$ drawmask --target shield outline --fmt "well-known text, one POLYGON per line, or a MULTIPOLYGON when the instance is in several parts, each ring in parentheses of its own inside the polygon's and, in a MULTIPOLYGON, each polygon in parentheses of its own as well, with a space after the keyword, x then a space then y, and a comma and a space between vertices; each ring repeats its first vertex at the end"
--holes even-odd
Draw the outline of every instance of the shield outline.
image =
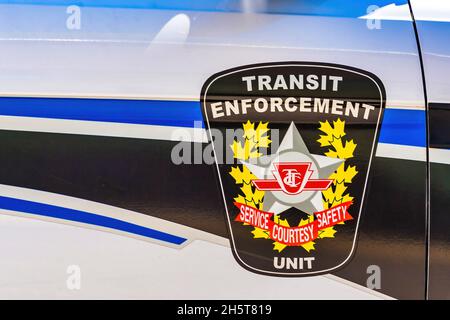
POLYGON ((363 208, 367 197, 366 190, 369 179, 371 166, 379 137, 380 132, 381 120, 383 118, 386 100, 386 94, 384 86, 380 79, 372 73, 367 71, 352 67, 338 64, 315 62, 301 61, 288 61, 286 62, 273 62, 245 65, 225 70, 217 73, 209 77, 202 86, 200 98, 202 114, 205 121, 208 139, 208 143, 211 142, 215 160, 216 172, 219 182, 225 209, 229 239, 233 255, 236 261, 245 269, 252 272, 263 275, 283 277, 302 277, 322 275, 343 268, 353 257, 357 243, 359 227, 363 208), (364 76, 376 84, 380 94, 380 109, 375 130, 374 139, 372 143, 371 152, 367 169, 367 173, 364 182, 363 192, 361 198, 361 203, 359 209, 358 218, 353 238, 352 249, 345 259, 334 267, 322 270, 293 273, 268 271, 259 269, 247 264, 240 257, 235 246, 233 232, 229 213, 218 162, 217 159, 215 148, 210 129, 210 125, 208 115, 206 108, 206 99, 209 87, 217 80, 228 75, 239 72, 262 68, 279 67, 313 67, 342 70, 364 76))

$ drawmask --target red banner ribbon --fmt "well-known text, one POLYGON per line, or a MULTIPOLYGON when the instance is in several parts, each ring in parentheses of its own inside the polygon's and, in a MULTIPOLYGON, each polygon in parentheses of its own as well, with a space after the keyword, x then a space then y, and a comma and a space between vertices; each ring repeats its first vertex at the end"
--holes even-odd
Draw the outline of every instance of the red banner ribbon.
POLYGON ((320 230, 328 228, 345 221, 353 219, 347 210, 353 202, 349 201, 319 212, 314 213, 315 218, 313 222, 301 226, 293 227, 283 226, 272 221, 273 213, 263 211, 245 204, 234 202, 235 206, 239 209, 239 213, 234 220, 269 232, 269 235, 272 240, 289 246, 298 246, 315 240, 318 236, 320 230))

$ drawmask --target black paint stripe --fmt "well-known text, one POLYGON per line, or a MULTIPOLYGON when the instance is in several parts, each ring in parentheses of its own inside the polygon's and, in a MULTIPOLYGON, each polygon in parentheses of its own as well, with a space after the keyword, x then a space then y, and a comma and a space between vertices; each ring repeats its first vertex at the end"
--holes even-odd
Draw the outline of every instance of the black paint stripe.
MULTIPOLYGON (((449 272, 450 268, 450 205, 450 165, 444 164, 430 163, 430 228, 429 281, 429 299, 450 299, 450 276, 449 272)), ((436 103, 429 103, 429 109, 430 131, 430 147, 435 148, 450 149, 450 104, 436 103)))
POLYGON ((450 175, 450 165, 430 163, 430 167, 431 171, 430 206, 431 219, 430 224, 430 282, 429 299, 450 299, 450 231, 450 175))
POLYGON ((201 165, 174 165, 171 160, 171 151, 177 142, 77 135, 20 132, 14 131, 0 131, 0 183, 66 195, 107 204, 135 211, 217 234, 223 236, 227 236, 224 218, 223 208, 213 166, 201 165))
POLYGON ((429 140, 430 146, 432 148, 450 149, 450 104, 436 103, 430 103, 429 106, 430 142, 429 140))
POLYGON ((351 262, 335 275, 337 275, 366 287, 370 275, 367 268, 373 265, 379 267, 381 272, 381 289, 376 291, 401 299, 424 299, 426 281, 424 276, 426 263, 426 240, 424 227, 425 223, 426 198, 425 194, 426 186, 426 162, 381 158, 375 158, 372 167, 371 176, 367 188, 368 196, 363 208, 360 228, 356 251, 351 262))

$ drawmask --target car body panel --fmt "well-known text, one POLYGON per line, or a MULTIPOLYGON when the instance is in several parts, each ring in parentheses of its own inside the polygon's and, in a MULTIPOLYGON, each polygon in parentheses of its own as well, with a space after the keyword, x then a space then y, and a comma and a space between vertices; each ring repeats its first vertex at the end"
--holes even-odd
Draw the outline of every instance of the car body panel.
MULTIPOLYGON (((19 1, 14 4, 0 4, 0 145, 5 154, 0 160, 1 205, 5 213, 109 231, 152 242, 135 244, 130 239, 118 240, 110 235, 96 235, 90 231, 58 226, 56 232, 67 232, 74 237, 58 246, 48 246, 59 237, 39 235, 41 240, 32 240, 34 232, 24 233, 19 221, 7 216, 4 221, 19 228, 17 249, 32 260, 23 243, 41 241, 39 248, 49 256, 62 254, 56 265, 65 265, 74 251, 74 264, 81 260, 91 270, 110 268, 109 278, 118 286, 110 288, 108 297, 124 297, 123 287, 135 297, 170 298, 177 286, 176 297, 225 298, 236 297, 236 292, 244 292, 253 298, 349 298, 386 297, 424 299, 426 287, 426 110, 420 58, 410 10, 407 1, 362 1, 355 7, 348 1, 307 1, 293 9, 290 2, 269 6, 259 4, 243 7, 236 2, 201 3, 199 8, 173 1, 144 4, 111 2, 83 2, 81 29, 67 29, 66 1, 55 1, 50 5, 34 5, 30 2, 19 1), (227 69, 249 64, 287 61, 303 61, 339 64, 366 70, 380 78, 386 89, 386 107, 370 178, 357 249, 352 261, 333 276, 286 279, 264 277, 241 269, 232 258, 225 226, 224 210, 214 169, 210 164, 174 164, 171 160, 172 149, 182 140, 201 150, 207 143, 200 107, 200 89, 210 76, 227 69), (369 266, 381 267, 382 287, 376 291, 367 289, 369 266), (87 237, 85 246, 93 246, 85 254, 75 246, 77 237, 87 237), (119 250, 127 261, 136 261, 125 267, 115 258, 119 250), (380 8, 369 12, 367 7, 374 4, 380 8), (278 287, 279 291, 266 291, 267 286, 278 287), (95 258, 104 247, 108 253, 95 258), (207 280, 191 283, 207 274, 207 280), (64 245, 73 248, 64 254, 64 245), (167 263, 154 262, 156 256, 167 263)), ((86 286, 92 290, 76 293, 76 297, 102 296, 105 285, 94 271, 86 286)), ((17 271, 9 265, 10 280, 33 274, 31 267, 17 271)), ((50 264, 36 264, 44 282, 54 281, 45 271, 50 264)), ((33 298, 31 282, 20 286, 19 291, 33 298)), ((12 280, 0 295, 7 296, 15 290, 16 281, 12 280)), ((48 285, 47 297, 59 296, 52 291, 65 284, 48 285)), ((51 228, 44 224, 27 222, 28 228, 51 228)))

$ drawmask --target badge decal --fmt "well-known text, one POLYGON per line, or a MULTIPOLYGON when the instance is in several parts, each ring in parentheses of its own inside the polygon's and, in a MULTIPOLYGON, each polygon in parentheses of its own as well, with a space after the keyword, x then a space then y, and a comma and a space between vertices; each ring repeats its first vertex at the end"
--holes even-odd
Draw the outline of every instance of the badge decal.
POLYGON ((344 265, 350 260, 356 244, 358 227, 362 212, 366 186, 385 101, 385 93, 381 81, 370 73, 344 66, 298 62, 300 63, 280 63, 246 66, 222 72, 208 79, 202 90, 202 105, 210 140, 213 144, 225 205, 232 250, 237 262, 247 269, 262 274, 284 276, 303 276, 327 273, 344 265), (233 138, 231 143, 220 143, 219 133, 228 137, 231 130, 233 138), (230 152, 232 157, 223 157, 230 152))

